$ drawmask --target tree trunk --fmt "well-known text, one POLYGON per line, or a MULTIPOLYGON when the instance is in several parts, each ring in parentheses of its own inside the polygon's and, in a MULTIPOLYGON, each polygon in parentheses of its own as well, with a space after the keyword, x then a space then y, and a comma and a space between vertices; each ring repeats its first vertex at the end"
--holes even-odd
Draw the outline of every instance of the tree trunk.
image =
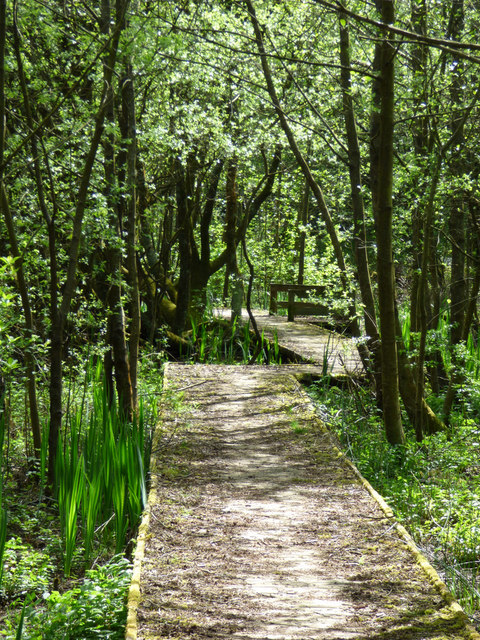
MULTIPOLYGON (((468 298, 468 303, 463 321, 462 332, 460 336, 460 341, 467 341, 477 307, 477 303, 480 286, 480 262, 479 258, 480 254, 480 233, 474 213, 472 212, 473 223, 477 232, 477 259, 474 278, 468 298)), ((461 361, 454 361, 454 369, 451 374, 447 391, 445 395, 443 407, 443 416, 447 425, 449 425, 451 412, 457 393, 458 388, 463 384, 466 378, 464 371, 465 362, 461 361)))
MULTIPOLYGON (((3 174, 5 126, 5 58, 6 16, 6 0, 1 0, 0 5, 0 167, 0 205, 5 223, 10 244, 10 252, 15 260, 16 280, 22 302, 27 340, 34 335, 33 318, 28 290, 23 267, 23 258, 20 252, 17 240, 14 221, 10 209, 8 197, 4 183, 3 174)), ((34 455, 39 459, 41 446, 41 431, 36 391, 35 363, 29 346, 27 346, 24 356, 26 369, 30 416, 34 455)), ((33 126, 22 63, 20 52, 17 26, 15 19, 14 28, 14 45, 27 118, 27 124, 33 131, 33 126)), ((33 154, 35 165, 35 173, 38 188, 39 166, 35 138, 32 137, 33 154)), ((38 189, 39 203, 44 205, 43 190, 38 189)))
POLYGON ((380 341, 378 332, 375 305, 370 276, 370 270, 368 261, 364 203, 362 192, 361 159, 351 91, 350 53, 349 30, 346 13, 339 11, 340 33, 340 46, 341 80, 343 109, 348 149, 350 186, 354 223, 354 248, 358 279, 364 311, 365 332, 368 339, 368 346, 372 354, 374 376, 377 394, 377 398, 381 397, 380 341))
MULTIPOLYGON (((418 293, 418 305, 420 313, 420 338, 417 362, 417 399, 418 403, 424 402, 423 394, 424 382, 424 371, 428 325, 428 317, 426 305, 426 293, 428 268, 430 261, 431 228, 433 224, 435 208, 435 198, 445 155, 449 148, 456 143, 457 137, 462 130, 465 122, 480 97, 480 89, 478 89, 467 107, 463 109, 462 115, 450 137, 438 151, 430 176, 428 192, 426 197, 423 232, 423 240, 422 267, 419 274, 418 293)), ((417 432, 422 428, 421 424, 416 426, 417 432)), ((417 410, 417 415, 421 414, 417 410)))
MULTIPOLYGON (((394 62, 395 52, 393 38, 386 32, 383 36, 381 44, 380 91, 380 117, 378 175, 378 188, 375 195, 377 215, 376 226, 378 288, 381 337, 383 416, 387 439, 392 445, 402 444, 405 439, 402 425, 400 408, 395 319, 395 293, 392 242, 392 229, 393 145, 394 113, 394 62)), ((381 16, 384 23, 391 24, 394 20, 394 0, 380 0, 381 16)))
MULTIPOLYGON (((237 247, 245 235, 249 225, 256 216, 264 203, 271 195, 276 175, 281 159, 281 148, 277 146, 270 164, 265 167, 265 174, 256 186, 253 191, 255 195, 248 199, 244 211, 242 219, 239 221, 235 230, 235 246, 237 247)), ((206 248, 209 237, 210 220, 203 221, 202 215, 201 230, 201 235, 204 239, 202 246, 202 251, 199 263, 193 255, 192 278, 192 288, 198 290, 205 287, 210 277, 224 267, 230 254, 226 247, 217 257, 210 261, 210 247, 206 248)))
MULTIPOLYGON (((85 211, 91 175, 103 131, 105 116, 109 106, 108 89, 112 82, 116 59, 123 16, 130 3, 126 0, 117 7, 116 26, 111 39, 109 51, 103 63, 103 89, 98 109, 94 119, 94 129, 82 171, 80 177, 68 257, 67 274, 63 289, 62 301, 57 309, 52 309, 51 348, 50 408, 48 483, 53 488, 55 484, 55 461, 62 420, 63 347, 65 325, 75 291, 78 257, 85 211)), ((102 0, 102 17, 109 12, 109 0, 102 0)), ((104 29, 109 29, 109 22, 104 25, 104 29)))
MULTIPOLYGON (((465 232, 465 197, 462 188, 457 187, 452 197, 451 202, 449 221, 449 232, 451 239, 451 281, 450 288, 451 310, 451 346, 458 344, 462 336, 467 297, 466 293, 465 266, 466 239, 465 232)), ((465 172, 465 163, 462 153, 464 145, 464 128, 462 120, 463 94, 463 62, 460 58, 451 62, 452 78, 450 88, 450 95, 453 107, 452 119, 450 128, 451 134, 456 136, 455 147, 449 167, 454 177, 459 179, 465 172)), ((464 0, 453 0, 452 5, 449 31, 452 38, 456 40, 460 38, 463 30, 464 18, 464 0)))
MULTIPOLYGON (((421 235, 422 223, 422 210, 418 204, 412 212, 412 251, 413 255, 412 264, 412 283, 410 299, 410 329, 412 335, 420 330, 420 321, 418 303, 418 286, 422 257, 421 235)), ((421 111, 428 100, 426 74, 427 54, 429 49, 422 43, 413 46, 411 60, 414 85, 413 89, 415 93, 413 100, 414 108, 421 111)), ((416 115, 412 122, 412 138, 416 157, 419 162, 425 162, 428 154, 428 120, 426 116, 420 116, 416 115)), ((411 17, 413 30, 420 35, 426 35, 426 21, 427 15, 426 0, 412 0, 411 17)), ((415 348, 412 341, 409 348, 415 348)))
POLYGON ((175 331, 179 336, 185 330, 188 317, 191 294, 191 276, 192 254, 190 224, 188 213, 186 187, 184 170, 179 158, 176 163, 176 192, 177 214, 177 225, 179 241, 180 269, 180 274, 177 288, 178 292, 174 327, 175 331))
POLYGON ((136 409, 137 399, 137 379, 138 357, 141 323, 139 286, 137 266, 137 254, 138 232, 136 181, 136 160, 137 154, 134 82, 132 67, 128 61, 126 73, 122 87, 122 109, 124 113, 123 120, 126 124, 126 129, 123 135, 124 139, 128 141, 127 151, 126 194, 126 201, 127 257, 126 261, 129 287, 130 332, 129 343, 129 364, 132 392, 132 407, 136 409))
MULTIPOLYGON (((34 335, 34 331, 33 318, 28 291, 28 287, 26 282, 23 267, 23 259, 18 246, 14 224, 3 180, 0 179, 0 205, 9 238, 11 255, 15 260, 16 280, 22 303, 25 325, 26 335, 27 339, 34 335)), ((36 392, 36 381, 34 360, 28 344, 24 353, 24 357, 27 380, 27 385, 29 401, 29 406, 34 453, 35 457, 39 459, 41 447, 41 431, 36 392)))
POLYGON ((297 226, 299 230, 297 240, 298 264, 298 271, 297 282, 300 286, 304 284, 305 258, 306 232, 306 226, 308 222, 310 189, 307 180, 305 180, 304 188, 300 204, 297 220, 298 221, 297 226))
POLYGON ((211 257, 210 234, 210 230, 220 177, 224 166, 224 160, 222 159, 216 162, 210 174, 206 192, 205 203, 202 212, 200 222, 200 255, 198 263, 193 267, 192 282, 192 290, 197 294, 204 296, 204 301, 206 304, 206 285, 210 277, 211 257))
POLYGON ((227 291, 230 284, 231 294, 231 319, 232 323, 241 316, 243 299, 243 284, 238 267, 237 254, 236 229, 237 223, 237 189, 236 185, 237 169, 237 163, 236 158, 232 158, 228 163, 226 181, 226 211, 225 234, 227 256, 225 280, 227 291))
POLYGON ((426 433, 430 435, 445 430, 445 425, 438 417, 429 406, 423 396, 418 398, 416 381, 403 339, 398 314, 396 312, 397 351, 399 374, 399 382, 400 394, 406 411, 410 421, 416 427, 416 436, 419 441, 423 438, 423 434, 426 433), (421 429, 417 431, 419 424, 421 429))
MULTIPOLYGON (((107 334, 107 339, 111 349, 111 358, 105 361, 108 367, 112 366, 114 375, 118 401, 118 405, 124 416, 128 418, 132 416, 133 405, 129 363, 126 342, 125 320, 122 297, 122 256, 121 243, 122 239, 121 212, 118 201, 115 196, 116 180, 115 145, 115 137, 113 131, 114 116, 113 101, 113 90, 110 86, 110 91, 108 96, 109 106, 107 118, 112 127, 112 132, 105 137, 104 148, 105 196, 108 208, 109 225, 117 237, 117 241, 108 245, 105 251, 106 270, 104 274, 105 304, 108 313, 107 334)), ((106 387, 112 392, 111 384, 106 387)))
MULTIPOLYGON (((104 153, 105 194, 108 210, 109 225, 116 235, 117 240, 106 247, 105 254, 106 271, 104 275, 105 305, 108 311, 107 334, 107 340, 110 345, 111 357, 105 357, 107 381, 107 388, 113 394, 111 380, 113 372, 119 409, 127 419, 131 419, 133 412, 133 399, 130 370, 126 340, 126 326, 122 295, 123 286, 122 277, 122 233, 124 213, 123 200, 118 198, 116 194, 125 184, 125 174, 126 154, 122 149, 118 155, 118 164, 115 149, 116 137, 114 131, 115 114, 114 105, 114 92, 113 87, 109 85, 107 94, 108 106, 106 119, 110 125, 104 139, 103 147, 104 153)), ((104 23, 108 24, 110 16, 106 13, 103 17, 104 23)), ((126 137, 126 132, 121 130, 122 138, 126 137)), ((114 397, 110 397, 111 403, 114 397)))
MULTIPOLYGON (((467 286, 465 276, 466 233, 465 226, 465 195, 462 187, 456 186, 455 191, 452 195, 450 205, 450 213, 448 223, 451 243, 450 322, 450 346, 452 362, 451 378, 445 399, 443 409, 444 418, 448 423, 455 395, 453 391, 458 385, 463 376, 461 369, 464 365, 463 359, 457 357, 456 346, 468 338, 468 330, 465 336, 465 314, 467 303, 467 286)), ((460 179, 465 172, 465 162, 462 156, 464 149, 464 130, 462 118, 463 96, 463 61, 455 58, 450 66, 451 72, 450 98, 453 106, 453 110, 450 128, 451 132, 456 138, 456 142, 449 165, 454 180, 460 179)), ((454 39, 460 39, 464 24, 464 0, 453 0, 449 24, 449 35, 454 39)))

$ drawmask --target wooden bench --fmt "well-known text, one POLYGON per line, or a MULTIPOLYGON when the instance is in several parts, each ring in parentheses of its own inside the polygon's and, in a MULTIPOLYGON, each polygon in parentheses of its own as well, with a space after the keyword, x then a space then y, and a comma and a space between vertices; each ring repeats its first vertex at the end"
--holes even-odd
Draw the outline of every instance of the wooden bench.
POLYGON ((288 321, 294 321, 295 315, 328 315, 328 310, 326 306, 320 303, 316 303, 307 301, 296 301, 295 298, 308 298, 309 294, 314 293, 319 296, 325 294, 325 287, 316 285, 307 285, 289 284, 271 283, 270 288, 270 300, 269 313, 272 315, 277 313, 279 309, 288 309, 288 321), (278 301, 278 295, 281 291, 288 293, 288 301, 278 301))

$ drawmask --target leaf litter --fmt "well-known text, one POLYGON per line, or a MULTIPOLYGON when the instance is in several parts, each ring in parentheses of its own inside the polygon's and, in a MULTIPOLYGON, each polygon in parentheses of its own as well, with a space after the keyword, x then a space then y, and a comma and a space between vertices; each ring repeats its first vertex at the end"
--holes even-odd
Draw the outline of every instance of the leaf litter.
POLYGON ((453 640, 478 637, 468 626, 464 614, 446 603, 397 532, 394 521, 381 509, 335 446, 293 374, 294 367, 264 367, 169 364, 165 375, 168 390, 183 389, 182 409, 171 412, 166 404, 153 448, 157 453, 152 463, 152 482, 156 498, 151 510, 145 553, 141 571, 141 598, 137 613, 137 640, 223 638, 243 640, 350 640, 453 640))

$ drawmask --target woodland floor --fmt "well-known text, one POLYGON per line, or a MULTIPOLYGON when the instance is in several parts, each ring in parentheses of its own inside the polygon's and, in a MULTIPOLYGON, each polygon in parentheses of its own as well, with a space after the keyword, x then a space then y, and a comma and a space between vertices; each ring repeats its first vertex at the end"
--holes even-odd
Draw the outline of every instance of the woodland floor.
MULTIPOLYGON (((131 596, 129 637, 140 640, 226 638, 274 640, 307 639, 429 640, 479 638, 467 625, 459 608, 448 604, 396 529, 395 521, 380 507, 321 425, 306 394, 292 375, 292 366, 264 367, 169 364, 166 371, 166 390, 183 390, 167 396, 163 419, 156 433, 152 463, 152 487, 142 537, 146 541, 140 576, 140 604, 136 610, 131 596)), ((137 572, 141 554, 136 555, 137 572)))

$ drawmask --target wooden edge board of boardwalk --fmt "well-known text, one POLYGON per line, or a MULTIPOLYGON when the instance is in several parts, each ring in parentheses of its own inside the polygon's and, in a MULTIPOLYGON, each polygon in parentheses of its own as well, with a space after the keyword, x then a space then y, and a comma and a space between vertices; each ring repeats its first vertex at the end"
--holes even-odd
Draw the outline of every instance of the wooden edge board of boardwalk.
POLYGON ((357 639, 362 640, 479 640, 480 636, 469 626, 466 616, 384 502, 341 453, 323 427, 305 393, 290 372, 292 367, 257 367, 213 365, 167 365, 165 383, 175 409, 167 403, 153 443, 152 486, 139 537, 129 598, 127 640, 230 638, 249 640, 357 639), (174 389, 184 389, 181 400, 175 397, 174 389))

